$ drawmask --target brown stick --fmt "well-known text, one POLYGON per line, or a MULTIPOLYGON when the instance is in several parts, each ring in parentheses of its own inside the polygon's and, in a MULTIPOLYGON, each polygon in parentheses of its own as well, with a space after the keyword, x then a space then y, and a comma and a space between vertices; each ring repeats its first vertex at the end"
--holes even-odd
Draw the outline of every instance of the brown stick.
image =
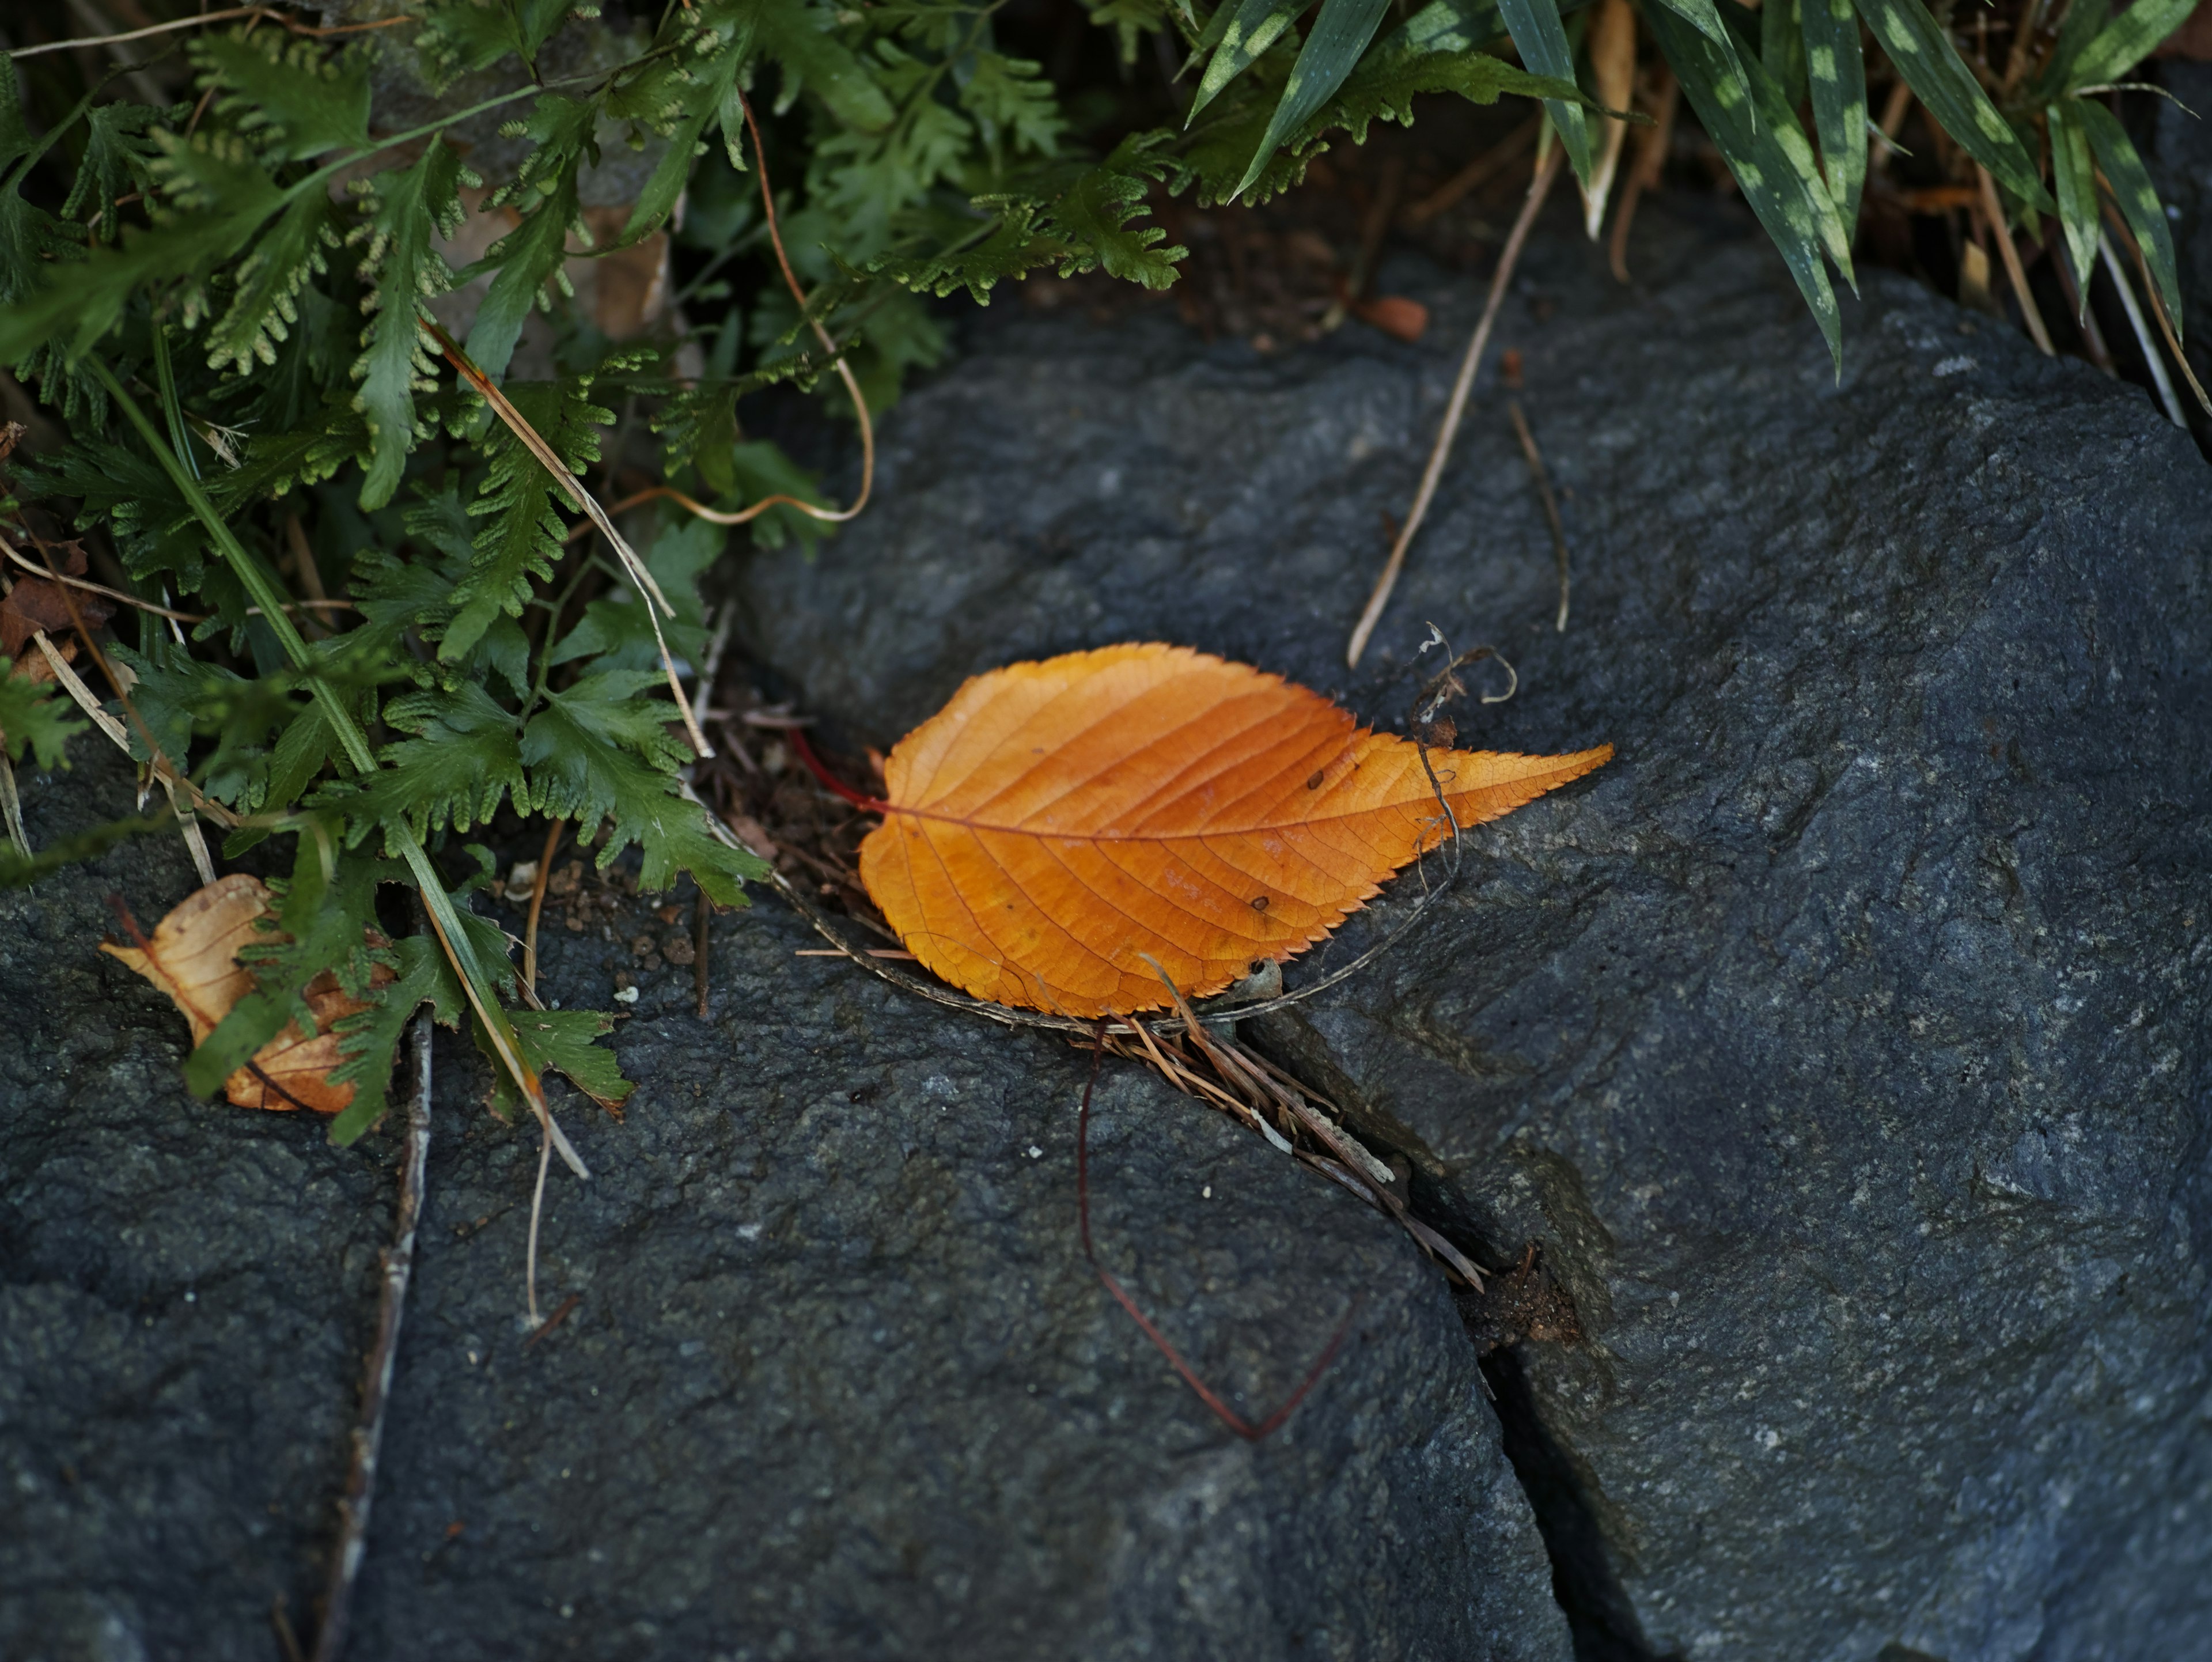
POLYGON ((2020 304, 2029 333, 2044 356, 2055 356, 2055 350, 2042 316, 2030 290, 2021 261, 1988 168, 1977 164, 1981 204, 1988 220, 2010 284, 2020 304))
POLYGON ((556 819, 549 828, 533 886, 526 918, 522 967, 523 983, 534 998, 538 964, 537 943, 541 913, 550 877, 550 866, 567 823, 564 819, 556 819))
POLYGON ((106 36, 64 40, 14 50, 7 55, 14 59, 70 49, 118 45, 165 33, 246 17, 273 19, 296 33, 319 38, 366 30, 374 30, 420 21, 417 17, 404 15, 366 22, 319 27, 301 23, 269 7, 248 6, 202 14, 106 36))
POLYGON ((1660 185, 1679 100, 1679 83, 1670 70, 1663 67, 1654 126, 1640 137, 1636 163, 1624 187, 1611 235, 1608 252, 1610 268, 1617 281, 1626 285, 1631 280, 1626 264, 1626 252, 1631 227, 1642 194, 1660 185))
POLYGON ((411 1269, 425 1183, 430 1125, 432 1015, 426 1010, 414 1018, 414 1075, 392 1244, 384 1256, 384 1275, 376 1332, 365 1371, 360 1413, 352 1436, 352 1459, 345 1495, 340 1502, 341 1533, 331 1569, 313 1662, 337 1662, 343 1652, 351 1593, 362 1560, 372 1507, 381 1435, 411 1269))
POLYGON ((1561 517, 1543 460, 1517 399, 1510 401, 1508 409, 1545 512, 1555 551, 1559 583, 1559 601, 1554 630, 1564 633, 1568 617, 1570 593, 1570 556, 1561 517))
POLYGON ((1535 139, 1541 126, 1541 116, 1530 118, 1515 131, 1477 156, 1428 195, 1406 210, 1402 218, 1409 229, 1420 229, 1500 171, 1535 139))
POLYGON ((696 892, 693 926, 694 975, 697 1015, 702 1020, 708 1020, 710 1014, 711 965, 710 961, 712 906, 706 892, 701 888, 696 892))
POLYGON ((2113 283, 2165 409, 2172 423, 2186 431, 2188 423, 2166 365, 2147 326, 2127 275, 2109 235, 2100 232, 2100 253, 2113 283))
POLYGON ((1560 170, 1562 149, 1555 144, 1540 164, 1499 260, 1483 311, 1463 360, 1417 493, 1381 575, 1353 631, 1347 649, 1347 666, 1356 667, 1395 587, 1411 543, 1425 519, 1464 412, 1479 365, 1517 261, 1534 222, 1560 170))

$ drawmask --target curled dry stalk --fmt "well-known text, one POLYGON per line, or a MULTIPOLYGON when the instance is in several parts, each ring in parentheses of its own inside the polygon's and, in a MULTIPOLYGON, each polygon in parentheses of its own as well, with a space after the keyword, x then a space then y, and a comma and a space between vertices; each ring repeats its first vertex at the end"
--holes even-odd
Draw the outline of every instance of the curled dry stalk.
POLYGON ((351 1434, 351 1457, 346 1488, 339 1502, 341 1532, 331 1564, 312 1662, 338 1662, 343 1646, 351 1597, 365 1549, 374 1498, 385 1414, 390 1393, 425 1188, 431 1121, 433 1020, 427 1009, 416 1014, 412 1026, 414 1072, 392 1241, 384 1254, 376 1330, 366 1362, 359 1413, 351 1434))
POLYGON ((1525 202, 1500 256, 1482 314, 1464 356, 1445 412, 1412 504, 1369 600, 1352 632, 1346 653, 1347 666, 1357 667, 1398 579, 1408 549, 1425 518, 1466 409, 1476 374, 1522 251, 1562 166, 1563 149, 1556 143, 1548 148, 1539 164, 1525 202))
POLYGON ((749 101, 742 92, 738 94, 753 143, 755 166, 758 173, 765 221, 782 280, 835 368, 854 405, 862 444, 862 479, 854 502, 843 509, 829 509, 785 493, 772 494, 740 510, 718 510, 708 507, 672 486, 659 484, 623 499, 615 505, 617 512, 657 499, 671 500, 696 518, 728 527, 749 523, 775 507, 787 507, 817 522, 834 524, 851 521, 864 510, 872 493, 876 452, 872 420, 868 403, 846 356, 818 317, 808 314, 809 296, 797 278, 784 245, 761 136, 749 101))
POLYGON ((420 324, 453 367, 476 391, 612 546, 626 575, 637 587, 653 633, 663 671, 696 755, 704 759, 715 753, 694 717, 661 628, 661 617, 675 618, 675 611, 651 573, 587 487, 562 464, 557 454, 442 327, 425 315, 420 324))
POLYGON ((309 26, 287 12, 266 6, 246 6, 207 12, 103 36, 61 40, 11 50, 6 56, 18 59, 58 52, 118 46, 171 32, 245 18, 275 21, 295 34, 313 38, 323 38, 384 28, 421 21, 416 16, 400 15, 370 21, 323 27, 309 26))

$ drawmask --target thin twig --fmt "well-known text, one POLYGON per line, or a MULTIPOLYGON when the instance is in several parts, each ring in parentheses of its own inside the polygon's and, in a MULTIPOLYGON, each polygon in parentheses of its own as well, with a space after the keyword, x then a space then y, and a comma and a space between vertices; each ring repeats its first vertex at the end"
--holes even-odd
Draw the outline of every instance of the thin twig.
POLYGON ((1640 137, 1637 161, 1625 184, 1611 235, 1608 253, 1610 269, 1617 280, 1626 285, 1631 279, 1626 259, 1630 231, 1641 196, 1660 186, 1679 101, 1679 84, 1670 68, 1662 67, 1657 110, 1653 126, 1640 137))
POLYGON ((2028 285, 2022 264, 1988 168, 1977 163, 1981 205, 1986 215, 2010 284, 2021 308, 2029 334, 2045 356, 2055 356, 2055 351, 2049 332, 2028 285))
POLYGON ((526 1352, 533 1348, 566 1320, 583 1302, 582 1294, 571 1293, 524 1342, 522 1348, 526 1352))
MULTIPOLYGON (((39 577, 82 592, 90 593, 170 621, 196 624, 208 621, 208 615, 190 613, 147 601, 122 591, 33 563, 18 550, 0 539, 0 555, 39 577)), ((350 600, 319 599, 309 601, 291 603, 283 609, 288 613, 301 611, 357 609, 350 600)), ((262 617, 262 608, 251 606, 242 614, 248 617, 262 617)))
POLYGON ((1360 1310, 1358 1299, 1300 1385, 1276 1409, 1257 1422, 1246 1421, 1211 1389, 1098 1259, 1092 1239, 1089 1207, 1087 1134, 1093 1094, 1104 1049, 1104 1022, 1092 1024, 1096 1040, 1079 1114, 1078 1190, 1079 1237, 1085 1255, 1109 1293, 1138 1325, 1188 1385, 1227 1428, 1245 1441, 1260 1442, 1280 1427, 1314 1388, 1334 1359, 1360 1310))
POLYGON ((2166 413, 2175 425, 2187 430, 2187 420, 2156 341, 2153 338, 2123 265, 2107 234, 2100 231, 2100 253, 2112 278, 2166 413))
POLYGON ((549 828, 534 880, 526 917, 522 968, 523 984, 535 996, 538 961, 537 945, 541 913, 553 860, 567 824, 564 819, 556 819, 549 828))
POLYGON ((1509 401, 1508 409, 1543 508, 1555 551, 1559 589, 1559 600, 1554 631, 1564 633, 1568 618, 1570 595, 1570 555, 1562 520, 1545 464, 1517 399, 1509 401))
POLYGON ((710 1016, 711 965, 710 958, 712 905, 705 890, 696 891, 693 922, 694 976, 697 1016, 703 1020, 710 1016))
POLYGON ((1554 145, 1543 159, 1499 259, 1486 305, 1465 356, 1417 493, 1382 572, 1352 636, 1347 652, 1347 666, 1357 667, 1401 570, 1408 547, 1420 527, 1434 495, 1468 399, 1480 362, 1526 240, 1560 169, 1562 149, 1554 145))
POLYGON ((2116 206, 2108 199, 2104 210, 2113 224, 2124 228, 2128 245, 2135 253, 2136 269, 2152 313, 2172 358, 2204 412, 2212 417, 2212 398, 2197 378, 2179 340, 2158 284, 2154 281, 2141 242, 2125 225, 2116 206))
POLYGON ((383 1257, 383 1283, 375 1334, 365 1371, 359 1416, 352 1434, 352 1458, 346 1490, 339 1504, 342 1530, 331 1564, 313 1662, 337 1662, 343 1652, 351 1595, 363 1555, 373 1503, 385 1414, 389 1397, 422 1202, 431 1127, 433 1015, 426 1009, 413 1018, 414 1074, 392 1243, 383 1257))
POLYGON ((1420 229, 1499 172, 1534 141, 1543 119, 1540 115, 1531 118, 1469 162, 1422 199, 1407 208, 1401 217, 1410 229, 1420 229))
POLYGON ((274 20, 295 33, 316 38, 383 28, 422 20, 413 15, 400 15, 372 21, 319 27, 301 23, 270 7, 247 6, 185 17, 106 36, 70 39, 11 50, 7 56, 18 59, 53 52, 122 44, 171 32, 247 17, 274 20))

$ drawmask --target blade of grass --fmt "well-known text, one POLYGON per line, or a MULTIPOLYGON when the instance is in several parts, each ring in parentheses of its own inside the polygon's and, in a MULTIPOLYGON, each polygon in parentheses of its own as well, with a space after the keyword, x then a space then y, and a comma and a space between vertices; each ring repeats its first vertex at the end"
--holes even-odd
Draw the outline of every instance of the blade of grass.
POLYGON ((2140 249, 2160 303, 2178 337, 2182 334, 2182 297, 2175 253, 2166 217, 2148 171, 2118 119, 2105 106, 2086 99, 2076 99, 2073 105, 2087 134, 2098 165, 2104 174, 2112 198, 2140 249))
POLYGON ((1809 94, 1826 182, 1847 233, 1856 228, 1868 167, 1868 112, 1864 64, 1856 15, 1850 0, 1802 0, 1801 17, 1809 94))
POLYGON ((1949 35, 1919 0, 1856 0, 1856 9, 1911 88, 1945 131, 2023 203, 2048 213, 2056 207, 2041 185, 2036 167, 2015 135, 1960 55, 1949 35))
POLYGON ((1243 0, 1239 5, 1223 5, 1218 15, 1228 21, 1204 73, 1186 119, 1186 125, 1238 76, 1279 40, 1305 5, 1307 0, 1243 0))
MULTIPOLYGON (((1343 85, 1375 35, 1389 8, 1389 0, 1325 0, 1292 70, 1260 145, 1231 198, 1240 195, 1258 180, 1282 143, 1306 122, 1343 85)), ((1555 32, 1559 27, 1551 0, 1510 0, 1515 4, 1540 4, 1552 19, 1555 32)), ((1562 70, 1541 70, 1572 80, 1571 65, 1562 70)), ((1577 136, 1580 137, 1579 110, 1575 110, 1577 136)), ((1587 143, 1579 152, 1587 168, 1587 143)))
MULTIPOLYGON (((264 612, 265 622, 294 665, 307 673, 308 687, 356 772, 365 776, 378 771, 378 764, 366 736, 336 691, 318 674, 313 654, 284 609, 284 597, 271 577, 241 545, 151 421, 100 357, 92 355, 84 360, 180 492, 220 553, 264 612)), ((452 898, 413 829, 397 819, 386 829, 416 878, 434 930, 495 1053, 579 1178, 589 1179, 589 1170, 552 1123, 541 1085, 518 1052, 511 1027, 464 932, 452 898)))
POLYGON ((2097 260, 2100 228, 2094 162, 2087 131, 2080 118, 2077 100, 2068 98, 2053 101, 2047 112, 2055 188, 2065 250, 2075 280, 2080 318, 2086 319, 2090 281, 2097 260))
POLYGON ((2124 267, 2108 235, 2100 234, 2100 251, 2168 417, 2175 425, 2187 431, 2187 420, 2159 349, 2144 319, 2124 267))
POLYGON ((1825 184, 1815 178, 1809 183, 1782 148, 1771 123, 1759 123, 1747 77, 1765 76, 1755 60, 1744 59, 1741 74, 1731 69, 1709 40, 1656 7, 1645 17, 1698 118, 1723 154, 1750 206, 1768 231, 1816 320, 1840 375, 1841 332, 1839 308, 1822 261, 1823 235, 1837 210, 1825 184))
MULTIPOLYGON (((1573 57, 1556 0, 1499 0, 1499 11, 1525 68, 1536 74, 1574 82, 1573 57)), ((1563 100, 1546 100, 1545 107, 1578 180, 1588 183, 1592 163, 1583 110, 1563 100)))
POLYGON ((2124 11, 2105 25, 2082 49, 2066 70, 2069 89, 2118 80, 2181 26, 2196 7, 2197 0, 2135 0, 2124 11))

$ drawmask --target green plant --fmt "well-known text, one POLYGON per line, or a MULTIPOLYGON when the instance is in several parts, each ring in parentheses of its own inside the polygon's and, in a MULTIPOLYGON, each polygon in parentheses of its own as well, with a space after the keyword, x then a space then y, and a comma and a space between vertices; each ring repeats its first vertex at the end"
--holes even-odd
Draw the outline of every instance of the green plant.
MULTIPOLYGON (((222 27, 139 31, 104 78, 25 38, 0 86, 0 357, 66 428, 65 441, 12 460, 7 581, 78 608, 21 647, 25 670, 83 645, 73 676, 112 675, 104 721, 235 855, 273 834, 296 839, 280 945, 260 953, 261 990, 208 1038, 190 1072, 207 1089, 304 1007, 305 985, 326 969, 375 1006, 344 1030, 358 1096, 333 1135, 356 1136, 382 1111, 387 1060, 409 1010, 470 1011, 514 1095, 538 1107, 536 1070, 560 1067, 603 1093, 614 1084, 591 1017, 516 1025, 505 941, 469 910, 458 843, 501 812, 606 826, 601 863, 636 843, 649 887, 686 875, 722 904, 766 868, 721 836, 682 783, 698 738, 677 679, 708 646, 698 585, 725 535, 691 499, 766 543, 825 533, 811 479, 738 422, 741 396, 787 382, 865 419, 942 347, 931 297, 1047 270, 1168 287, 1185 255, 1148 216, 1156 192, 1249 204, 1289 191, 1329 143, 1413 115, 1421 94, 1536 98, 1577 175, 1605 180, 1634 79, 1583 60, 1589 12, 1568 0, 1079 0, 1127 64, 1153 38, 1172 42, 1196 77, 1187 120, 1077 139, 1075 103, 998 39, 1006 0, 902 0, 836 10, 797 0, 686 0, 620 15, 538 0, 361 0, 325 5, 321 26, 274 9, 222 27), (612 325, 562 298, 579 277, 663 251, 674 233, 686 253, 685 307, 612 325), (641 460, 604 454, 619 409, 652 433, 648 548, 634 557, 580 480, 641 460), (387 881, 420 892, 430 929, 365 948, 387 881), (107 596, 68 572, 70 531, 111 563, 107 596), (96 640, 111 601, 127 609, 105 648, 96 640)), ((2183 20, 2191 1, 2021 0, 1978 44, 1917 0, 1649 0, 1647 64, 1676 82, 1786 260, 1832 350, 1843 350, 1830 268, 1847 278, 1869 164, 1869 84, 1907 87, 2009 217, 2032 232, 2050 217, 2083 295, 2107 208, 2136 247, 2156 314, 2179 335, 2179 285, 2164 216, 2124 128, 2098 98, 2183 20)), ((47 671, 0 679, 5 761, 54 768, 86 727, 47 671)), ((0 764, 16 879, 101 840, 33 855, 0 764)), ((57 41, 76 14, 40 0, 7 27, 57 41)))

